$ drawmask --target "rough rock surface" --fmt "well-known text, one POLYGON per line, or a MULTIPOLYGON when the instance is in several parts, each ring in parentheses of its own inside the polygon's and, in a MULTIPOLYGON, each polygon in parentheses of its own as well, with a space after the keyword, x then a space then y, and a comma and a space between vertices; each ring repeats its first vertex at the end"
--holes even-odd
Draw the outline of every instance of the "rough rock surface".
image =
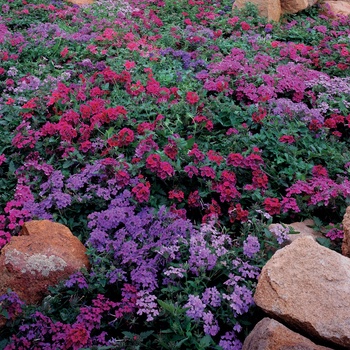
POLYGON ((78 6, 84 5, 88 5, 93 3, 95 1, 93 0, 69 0, 67 1, 73 4, 80 5, 78 6))
POLYGON ((281 0, 281 5, 282 13, 287 13, 291 14, 296 13, 305 9, 308 7, 309 7, 309 1, 307 0, 281 0))
POLYGON ((8 288, 17 293, 20 298, 28 304, 34 304, 40 302, 47 292, 47 287, 57 284, 60 280, 65 279, 74 272, 89 265, 88 259, 85 253, 86 249, 76 236, 74 236, 68 228, 61 224, 52 222, 47 220, 41 221, 33 221, 25 223, 19 237, 12 237, 11 241, 1 250, 0 261, 0 294, 6 293, 8 288))
MULTIPOLYGON (((250 0, 249 2, 253 3, 257 6, 259 11, 259 15, 265 17, 269 20, 272 20, 278 22, 280 18, 281 14, 281 7, 280 0, 250 0)), ((246 4, 248 1, 246 0, 236 0, 233 5, 233 8, 244 8, 246 4)))
POLYGON ((330 11, 333 16, 335 17, 340 16, 349 16, 350 14, 350 3, 347 1, 330 1, 326 0, 322 5, 328 13, 330 11))
POLYGON ((294 332, 275 320, 269 318, 265 318, 258 322, 252 331, 245 340, 243 346, 243 350, 282 350, 280 349, 289 350, 333 350, 330 348, 317 345, 310 340, 299 334, 294 332))
POLYGON ((264 267, 261 273, 254 298, 256 304, 272 317, 281 320, 295 329, 301 329, 312 336, 350 349, 350 259, 345 257, 318 244, 310 237, 301 237, 289 245, 277 251, 264 267))
POLYGON ((348 208, 347 206, 346 212, 343 219, 342 223, 344 232, 344 236, 342 246, 342 254, 348 257, 350 257, 350 205, 348 208))

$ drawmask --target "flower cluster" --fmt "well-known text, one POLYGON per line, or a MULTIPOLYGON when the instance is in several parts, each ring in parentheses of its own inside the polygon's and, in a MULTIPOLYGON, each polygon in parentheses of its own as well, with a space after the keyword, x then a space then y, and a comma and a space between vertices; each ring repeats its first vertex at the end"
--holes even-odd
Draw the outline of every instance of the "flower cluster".
POLYGON ((25 222, 34 219, 50 219, 67 225, 88 248, 91 270, 77 272, 57 286, 52 286, 42 305, 24 306, 12 293, 0 296, 1 312, 8 320, 2 344, 8 348, 76 349, 92 347, 123 348, 205 348, 240 349, 251 321, 244 318, 254 305, 252 297, 260 267, 265 263, 273 243, 283 245, 289 230, 278 224, 267 230, 267 223, 289 222, 308 217, 324 217, 329 247, 338 249, 342 234, 340 223, 349 199, 350 81, 349 18, 329 19, 316 8, 279 23, 264 23, 252 6, 232 12, 232 3, 227 0, 188 0, 180 2, 157 0, 97 0, 88 7, 72 6, 60 0, 10 0, 1 7, 0 38, 0 250, 18 233, 25 222))

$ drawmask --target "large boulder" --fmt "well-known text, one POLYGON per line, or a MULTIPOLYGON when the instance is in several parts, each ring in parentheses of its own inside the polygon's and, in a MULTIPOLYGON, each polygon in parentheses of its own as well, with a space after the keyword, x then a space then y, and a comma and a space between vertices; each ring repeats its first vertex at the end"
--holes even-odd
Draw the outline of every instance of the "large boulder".
POLYGON ((236 0, 233 5, 233 8, 237 8, 240 9, 245 7, 246 3, 251 3, 257 6, 259 13, 260 16, 265 17, 269 20, 270 20, 278 22, 280 18, 281 14, 281 7, 280 0, 248 0, 250 1, 244 0, 236 0))
POLYGON ((46 220, 41 221, 33 221, 25 223, 19 237, 12 237, 10 242, 1 250, 0 261, 0 295, 6 293, 9 288, 28 304, 35 304, 41 301, 47 292, 48 287, 55 285, 61 280, 68 278, 71 274, 83 268, 88 268, 89 262, 85 253, 86 249, 82 243, 71 232, 66 226, 46 220))
POLYGON ((291 14, 296 13, 305 9, 309 7, 309 1, 307 0, 281 0, 281 8, 283 13, 291 14))
POLYGON ((344 16, 349 16, 350 14, 350 3, 347 1, 331 1, 327 0, 322 3, 322 5, 327 13, 331 15, 331 17, 344 16))
POLYGON ((306 350, 332 350, 331 348, 320 346, 308 339, 298 333, 294 332, 275 320, 266 317, 256 324, 256 325, 252 331, 245 340, 243 346, 243 350, 279 350, 283 349, 306 350))
POLYGON ((292 328, 301 330, 311 336, 350 349, 350 259, 320 245, 310 237, 302 237, 276 252, 263 268, 259 279, 254 299, 257 305, 273 318, 281 320, 292 328))
POLYGON ((348 257, 350 257, 350 205, 348 208, 347 206, 346 212, 343 219, 342 224, 343 226, 344 236, 342 244, 342 254, 348 257))

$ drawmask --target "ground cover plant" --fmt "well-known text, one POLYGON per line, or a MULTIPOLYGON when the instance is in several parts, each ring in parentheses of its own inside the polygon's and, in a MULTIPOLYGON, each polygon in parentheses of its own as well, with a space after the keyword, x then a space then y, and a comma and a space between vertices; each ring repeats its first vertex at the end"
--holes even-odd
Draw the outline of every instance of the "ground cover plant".
POLYGON ((338 251, 342 234, 341 221, 350 197, 350 154, 349 150, 350 122, 350 22, 348 18, 330 19, 316 6, 297 15, 283 18, 280 24, 268 23, 251 7, 233 13, 231 0, 213 0, 97 0, 93 5, 80 8, 59 0, 8 0, 0 9, 0 249, 18 232, 25 220, 48 219, 65 224, 86 245, 92 269, 77 273, 53 288, 41 305, 25 305, 12 290, 0 297, 0 312, 8 321, 0 331, 0 347, 8 349, 241 349, 242 342, 259 317, 252 298, 260 269, 284 241, 288 230, 282 225, 270 233, 269 224, 314 218, 317 228, 323 227, 324 239, 319 242, 338 251))

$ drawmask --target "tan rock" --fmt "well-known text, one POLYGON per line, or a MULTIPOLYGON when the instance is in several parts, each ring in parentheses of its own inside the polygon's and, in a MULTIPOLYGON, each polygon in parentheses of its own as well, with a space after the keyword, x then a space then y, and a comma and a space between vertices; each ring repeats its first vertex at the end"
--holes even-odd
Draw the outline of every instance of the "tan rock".
POLYGON ((275 21, 278 22, 280 18, 281 14, 281 7, 280 0, 248 0, 250 1, 244 0, 236 0, 233 5, 233 8, 237 8, 240 9, 245 7, 246 3, 250 2, 257 6, 259 11, 259 15, 263 17, 265 17, 269 20, 275 21))
POLYGON ((282 13, 291 14, 296 13, 305 9, 309 7, 309 1, 307 0, 280 0, 281 4, 282 13))
POLYGON ((342 254, 348 257, 350 257, 350 205, 348 208, 347 206, 346 212, 343 219, 342 223, 344 232, 344 236, 342 244, 342 254))
POLYGON ((288 225, 286 225, 290 227, 298 233, 288 235, 290 240, 293 242, 295 240, 300 237, 309 236, 313 238, 315 240, 318 238, 323 237, 322 233, 318 231, 316 231, 312 228, 315 224, 313 220, 309 219, 306 220, 301 222, 295 222, 288 225))
POLYGON ((69 0, 67 1, 73 4, 80 5, 78 6, 87 5, 93 4, 94 0, 69 0))
POLYGON ((19 297, 28 304, 34 304, 41 301, 47 292, 48 286, 56 285, 59 281, 67 278, 73 273, 89 265, 88 259, 85 253, 86 249, 79 239, 73 235, 67 227, 58 223, 54 223, 47 220, 41 221, 33 221, 25 223, 19 237, 12 237, 11 241, 2 249, 0 257, 0 294, 6 293, 8 288, 17 293, 19 297))
POLYGON ((332 17, 343 16, 349 16, 350 14, 350 3, 346 1, 329 1, 327 0, 322 3, 322 7, 324 8, 326 13, 332 17))
MULTIPOLYGON (((289 244, 297 239, 301 237, 308 236, 312 237, 315 241, 318 237, 319 238, 323 237, 322 233, 318 231, 316 231, 312 228, 315 224, 313 220, 309 219, 306 220, 301 222, 296 222, 289 224, 282 224, 287 228, 291 228, 296 233, 291 233, 287 234, 288 239, 284 242, 283 246, 289 244)), ((269 229, 273 234, 276 227, 277 231, 281 224, 270 224, 269 229)))
POLYGON ((314 337, 331 342, 349 349, 350 347, 350 259, 320 245, 309 236, 299 238, 291 244, 277 251, 264 267, 261 273, 254 298, 257 305, 274 318, 279 319, 294 329, 300 329, 314 337))
POLYGON ((296 349, 305 350, 332 350, 331 348, 320 346, 303 336, 289 329, 277 321, 270 318, 265 318, 257 323, 252 331, 245 340, 243 346, 242 350, 272 350, 291 349, 298 350, 296 349))

